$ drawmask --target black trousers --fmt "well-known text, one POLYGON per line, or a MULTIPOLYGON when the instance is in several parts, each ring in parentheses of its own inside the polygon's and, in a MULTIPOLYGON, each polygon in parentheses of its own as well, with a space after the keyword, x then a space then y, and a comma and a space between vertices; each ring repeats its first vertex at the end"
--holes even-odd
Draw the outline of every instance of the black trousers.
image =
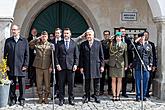
POLYGON ((125 71, 125 76, 122 80, 122 94, 126 94, 126 90, 128 81, 128 74, 130 70, 128 69, 126 70, 125 71))
POLYGON ((100 78, 100 92, 104 92, 105 78, 107 74, 108 80, 108 91, 111 91, 111 77, 109 77, 109 65, 105 64, 104 68, 104 72, 102 74, 102 78, 100 78))
POLYGON ((11 80, 10 90, 9 94, 10 100, 17 100, 17 97, 15 93, 16 89, 17 80, 18 80, 19 86, 19 96, 18 100, 20 101, 21 100, 26 100, 24 99, 25 87, 25 77, 23 76, 16 76, 18 77, 14 76, 9 76, 9 80, 11 80))
MULTIPOLYGON (((94 94, 96 97, 99 96, 100 84, 100 78, 94 78, 93 80, 94 94)), ((91 79, 89 78, 90 79, 85 79, 85 93, 87 97, 90 97, 90 92, 91 88, 90 90, 91 86, 91 79)))
POLYGON ((132 87, 131 91, 135 91, 135 82, 134 71, 132 71, 132 80, 131 78, 132 82, 132 87))
POLYGON ((28 69, 28 77, 30 80, 30 86, 33 86, 34 82, 36 86, 36 71, 35 67, 31 66, 29 66, 28 69))
POLYGON ((73 70, 69 70, 65 69, 67 70, 62 70, 58 72, 59 82, 59 100, 64 100, 65 92, 65 84, 67 80, 68 88, 68 94, 69 98, 67 99, 72 100, 73 100, 74 97, 73 94, 74 80, 75 72, 71 71, 73 70))

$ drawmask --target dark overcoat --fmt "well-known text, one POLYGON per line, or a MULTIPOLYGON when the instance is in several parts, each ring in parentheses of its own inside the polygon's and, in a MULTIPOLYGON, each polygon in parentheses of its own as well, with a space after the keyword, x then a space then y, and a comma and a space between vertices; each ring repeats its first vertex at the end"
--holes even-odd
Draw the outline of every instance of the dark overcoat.
POLYGON ((80 48, 80 68, 83 68, 84 70, 84 74, 86 79, 91 78, 99 78, 101 77, 100 68, 101 66, 104 67, 104 57, 102 45, 100 41, 94 40, 92 45, 90 48, 89 43, 88 41, 83 41, 85 42, 81 43, 80 48))
POLYGON ((7 66, 9 66, 10 72, 9 70, 9 75, 12 76, 25 76, 25 72, 27 71, 22 71, 22 68, 23 66, 28 67, 29 59, 29 48, 27 39, 21 36, 20 37, 17 42, 15 42, 14 37, 11 37, 7 39, 6 38, 4 50, 4 55, 5 59, 7 56, 7 66))

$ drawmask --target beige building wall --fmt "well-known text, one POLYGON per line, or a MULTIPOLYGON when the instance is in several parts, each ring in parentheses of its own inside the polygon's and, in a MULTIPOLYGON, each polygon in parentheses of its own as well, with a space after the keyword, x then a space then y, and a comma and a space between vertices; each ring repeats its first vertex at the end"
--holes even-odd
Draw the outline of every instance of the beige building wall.
MULTIPOLYGON (((113 35, 114 29, 115 27, 126 26, 124 27, 133 28, 148 28, 146 29, 150 32, 151 40, 155 43, 157 43, 157 38, 156 34, 157 34, 156 26, 153 22, 153 18, 150 7, 149 6, 147 1, 145 0, 80 0, 81 2, 76 1, 78 0, 62 0, 65 2, 70 4, 74 7, 79 11, 79 6, 81 6, 81 3, 84 3, 91 13, 89 14, 88 15, 90 20, 92 20, 89 15, 92 14, 91 16, 93 16, 97 23, 97 25, 96 25, 99 30, 97 34, 99 39, 102 39, 102 33, 105 29, 109 29, 113 35), (137 21, 121 21, 121 13, 124 12, 137 12, 137 21)), ((18 24, 21 26, 22 26, 25 19, 28 15, 28 12, 34 8, 34 12, 35 13, 36 13, 35 10, 37 10, 37 8, 36 4, 37 4, 42 1, 43 6, 42 10, 45 6, 46 8, 52 2, 52 3, 57 1, 55 0, 18 0, 14 15, 14 23, 18 24), (33 7, 36 6, 36 8, 33 7)), ((30 30, 28 29, 23 29, 27 31, 25 32, 24 30, 22 33, 23 35, 27 35, 27 33, 26 32, 30 30)), ((30 18, 33 19, 28 21, 32 22, 35 18, 36 14, 34 14, 35 15, 30 18)), ((30 25, 32 23, 27 22, 27 24, 29 24, 30 25)), ((87 10, 86 13, 89 13, 87 10)))

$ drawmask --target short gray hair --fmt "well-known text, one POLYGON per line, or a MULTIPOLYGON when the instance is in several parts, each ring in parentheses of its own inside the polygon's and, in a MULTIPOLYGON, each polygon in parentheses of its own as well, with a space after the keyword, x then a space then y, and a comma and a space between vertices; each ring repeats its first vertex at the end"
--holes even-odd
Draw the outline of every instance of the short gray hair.
POLYGON ((94 36, 94 30, 90 27, 91 28, 87 29, 86 33, 89 32, 93 33, 94 36))

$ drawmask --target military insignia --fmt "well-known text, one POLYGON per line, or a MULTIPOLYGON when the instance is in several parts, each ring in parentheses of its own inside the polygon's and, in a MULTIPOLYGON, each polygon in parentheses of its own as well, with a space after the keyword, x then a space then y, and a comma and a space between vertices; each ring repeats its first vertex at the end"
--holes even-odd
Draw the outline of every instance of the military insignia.
POLYGON ((148 45, 146 48, 146 51, 150 51, 150 47, 148 45))

